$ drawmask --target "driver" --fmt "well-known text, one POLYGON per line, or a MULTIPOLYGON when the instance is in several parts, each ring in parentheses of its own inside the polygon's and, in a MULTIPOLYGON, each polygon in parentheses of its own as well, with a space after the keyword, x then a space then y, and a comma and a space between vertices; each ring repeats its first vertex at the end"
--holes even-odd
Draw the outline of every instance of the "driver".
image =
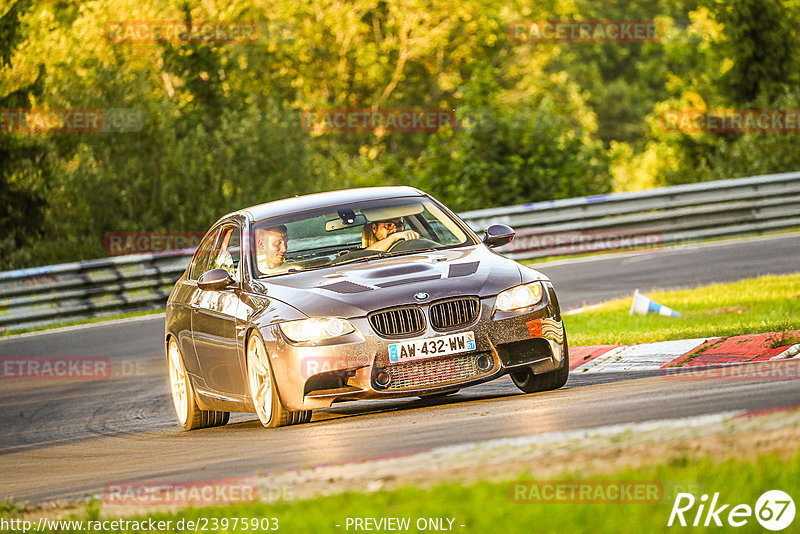
POLYGON ((270 228, 256 230, 257 261, 259 270, 266 273, 279 272, 284 271, 288 269, 284 262, 286 255, 288 239, 286 226, 282 225, 278 225, 270 228))
POLYGON ((412 230, 403 230, 405 226, 402 218, 381 221, 365 224, 362 230, 362 245, 364 249, 380 251, 386 251, 398 241, 403 240, 420 239, 420 234, 412 230))

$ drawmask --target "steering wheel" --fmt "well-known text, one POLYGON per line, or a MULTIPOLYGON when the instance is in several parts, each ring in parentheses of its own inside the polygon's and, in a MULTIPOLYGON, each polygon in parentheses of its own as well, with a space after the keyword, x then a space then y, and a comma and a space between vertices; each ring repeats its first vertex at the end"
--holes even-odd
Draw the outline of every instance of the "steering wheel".
POLYGON ((394 251, 409 251, 433 248, 441 245, 439 243, 429 239, 421 238, 416 239, 404 240, 398 240, 388 247, 387 252, 394 251))

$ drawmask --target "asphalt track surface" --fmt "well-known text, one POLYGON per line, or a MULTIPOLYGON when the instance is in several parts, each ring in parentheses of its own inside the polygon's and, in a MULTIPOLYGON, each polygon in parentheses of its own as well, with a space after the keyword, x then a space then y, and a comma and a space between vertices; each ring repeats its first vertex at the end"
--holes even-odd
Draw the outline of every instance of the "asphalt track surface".
MULTIPOLYGON (((0 381, 0 500, 36 502, 79 500, 102 491, 105 484, 135 481, 187 481, 251 475, 413 452, 454 444, 668 418, 678 418, 739 409, 751 410, 800 406, 800 389, 795 381, 715 381, 679 380, 662 376, 658 372, 573 376, 562 390, 523 396, 508 377, 465 390, 449 398, 433 400, 408 399, 336 404, 330 409, 316 412, 311 424, 270 430, 262 428, 254 414, 234 414, 228 426, 185 433, 177 424, 171 404, 163 353, 163 316, 155 316, 0 339, 0 356, 72 356, 109 358, 114 370, 109 380, 78 382, 0 381)), ((800 271, 800 235, 794 234, 632 254, 563 261, 535 266, 553 279, 565 310, 631 294, 636 289, 692 287, 713 282, 800 271)))

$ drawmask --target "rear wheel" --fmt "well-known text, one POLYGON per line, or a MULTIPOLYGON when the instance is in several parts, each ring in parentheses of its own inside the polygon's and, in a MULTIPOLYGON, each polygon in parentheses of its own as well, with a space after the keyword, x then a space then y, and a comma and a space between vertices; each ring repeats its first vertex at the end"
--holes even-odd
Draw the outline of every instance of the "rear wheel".
POLYGON ((568 379, 569 371, 569 363, 567 339, 564 332, 564 353, 560 367, 555 370, 545 374, 535 375, 530 367, 525 367, 510 373, 512 380, 519 389, 526 393, 533 393, 558 389, 564 386, 568 379))
POLYGON ((250 336, 248 343, 247 358, 248 383, 256 412, 262 424, 266 427, 277 427, 308 422, 311 418, 312 410, 292 411, 286 410, 279 397, 271 367, 264 343, 260 335, 255 330, 250 336))
POLYGON ((168 343, 168 362, 170 382, 173 403, 179 422, 187 430, 217 426, 221 426, 228 423, 230 412, 202 410, 197 406, 191 381, 187 375, 182 356, 176 340, 173 336, 168 343))

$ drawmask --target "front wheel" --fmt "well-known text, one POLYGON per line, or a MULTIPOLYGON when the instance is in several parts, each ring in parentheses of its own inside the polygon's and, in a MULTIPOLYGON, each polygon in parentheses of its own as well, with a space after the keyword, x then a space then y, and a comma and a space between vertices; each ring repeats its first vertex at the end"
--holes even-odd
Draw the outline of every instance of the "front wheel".
POLYGON ((550 372, 536 376, 532 371, 530 367, 525 367, 510 373, 512 380, 519 389, 526 393, 533 393, 558 389, 564 386, 568 379, 569 373, 569 363, 567 339, 564 332, 564 352, 560 368, 550 372))
POLYGON ((182 356, 176 340, 173 336, 168 343, 168 362, 171 392, 174 407, 179 421, 186 430, 226 425, 228 423, 230 412, 202 410, 197 406, 191 381, 187 375, 182 356))
POLYGON ((311 420, 312 410, 292 411, 286 410, 279 397, 267 352, 260 334, 254 331, 249 337, 247 352, 247 369, 250 392, 256 412, 263 426, 271 428, 307 422, 311 420))

